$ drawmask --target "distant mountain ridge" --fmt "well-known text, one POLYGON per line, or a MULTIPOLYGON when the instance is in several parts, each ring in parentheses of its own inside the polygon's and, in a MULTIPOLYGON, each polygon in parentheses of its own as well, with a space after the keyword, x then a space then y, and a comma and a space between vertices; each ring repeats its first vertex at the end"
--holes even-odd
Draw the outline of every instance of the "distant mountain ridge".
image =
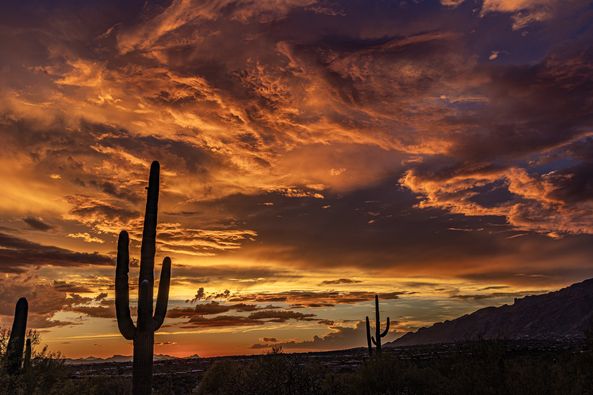
POLYGON ((394 341, 385 346, 402 346, 443 343, 450 343, 481 339, 497 339, 518 340, 535 339, 564 340, 584 338, 584 331, 592 324, 593 312, 593 278, 556 291, 544 294, 516 298, 512 305, 505 305, 498 307, 487 307, 456 319, 437 323, 430 327, 422 328, 413 333, 409 333, 394 341))
MULTIPOLYGON (((71 358, 66 358, 64 363, 71 365, 93 364, 96 363, 119 362, 131 362, 133 357, 130 355, 112 355, 114 356, 104 358, 89 356, 89 357, 73 359, 71 358)), ((161 354, 157 354, 153 356, 155 361, 163 360, 167 360, 180 359, 173 356, 161 354)), ((199 358, 195 355, 186 358, 199 358)))

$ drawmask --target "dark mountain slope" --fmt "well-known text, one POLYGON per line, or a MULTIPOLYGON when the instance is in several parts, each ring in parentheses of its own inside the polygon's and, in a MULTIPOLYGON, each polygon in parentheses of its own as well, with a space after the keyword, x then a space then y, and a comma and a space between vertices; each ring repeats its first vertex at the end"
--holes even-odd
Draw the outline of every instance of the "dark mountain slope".
POLYGON ((449 343, 481 339, 509 339, 513 340, 530 339, 552 339, 557 340, 583 338, 585 329, 590 326, 593 315, 593 278, 555 292, 516 299, 512 305, 505 305, 498 307, 488 307, 453 320, 435 324, 430 327, 420 329, 414 333, 409 333, 387 345, 396 346, 442 343, 449 343))

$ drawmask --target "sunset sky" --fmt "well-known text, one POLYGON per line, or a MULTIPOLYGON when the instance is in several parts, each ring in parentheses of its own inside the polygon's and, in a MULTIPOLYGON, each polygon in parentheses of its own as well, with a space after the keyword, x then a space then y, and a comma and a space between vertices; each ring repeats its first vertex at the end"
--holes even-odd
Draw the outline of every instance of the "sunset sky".
POLYGON ((158 279, 163 256, 170 255, 173 263, 168 319, 155 337, 155 353, 179 356, 263 353, 275 344, 290 352, 365 346, 363 319, 373 313, 373 294, 380 294, 383 316, 394 320, 387 342, 406 332, 488 306, 512 302, 515 297, 554 290, 593 276, 593 4, 584 0, 137 0, 53 1, 9 0, 0 4, 0 326, 10 327, 16 299, 24 295, 30 303, 29 327, 38 329, 51 350, 72 358, 131 353, 131 343, 120 336, 114 316, 114 280, 117 233, 127 229, 132 240, 131 301, 136 302, 139 246, 150 161, 161 161, 161 178, 156 273, 158 279))

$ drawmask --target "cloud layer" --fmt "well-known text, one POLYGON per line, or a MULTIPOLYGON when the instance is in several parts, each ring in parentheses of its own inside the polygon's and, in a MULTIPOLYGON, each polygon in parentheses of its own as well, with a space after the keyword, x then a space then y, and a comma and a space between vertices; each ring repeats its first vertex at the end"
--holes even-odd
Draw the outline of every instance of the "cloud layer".
MULTIPOLYGON (((14 278, 22 288, 4 292, 12 298, 28 293, 53 295, 56 304, 37 312, 40 328, 50 321, 77 323, 113 318, 110 305, 116 235, 124 228, 130 233, 132 256, 138 257, 148 164, 160 160, 162 171, 157 252, 173 258, 171 332, 239 327, 278 328, 288 322, 326 331, 314 338, 262 332, 258 337, 277 338, 286 347, 319 347, 359 332, 345 320, 360 320, 358 308, 378 293, 389 303, 406 303, 419 293, 451 306, 462 302, 467 310, 485 300, 503 300, 516 294, 554 288, 592 275, 593 193, 593 61, 591 5, 585 0, 451 0, 410 2, 298 0, 267 1, 215 0, 67 2, 24 2, 0 4, 0 170, 0 274, 14 278), (343 319, 323 308, 352 315, 343 319), (504 286, 497 294, 480 289, 504 286)), ((408 328, 430 319, 423 311, 404 320, 408 328)), ((433 317, 441 316, 436 306, 425 302, 433 317)))

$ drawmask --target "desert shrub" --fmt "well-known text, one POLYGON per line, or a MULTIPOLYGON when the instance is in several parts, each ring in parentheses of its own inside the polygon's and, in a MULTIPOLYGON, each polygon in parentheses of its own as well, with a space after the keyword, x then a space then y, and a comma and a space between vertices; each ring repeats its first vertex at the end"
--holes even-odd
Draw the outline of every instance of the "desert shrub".
POLYGON ((198 380, 196 376, 185 374, 179 374, 175 372, 171 372, 170 374, 153 376, 153 395, 172 395, 191 394, 194 387, 195 387, 198 380))
POLYGON ((54 388, 57 390, 51 394, 57 395, 107 395, 126 395, 131 394, 131 383, 129 378, 115 377, 99 377, 95 378, 68 379, 60 383, 60 386, 54 388))
MULTIPOLYGON (((21 395, 100 395, 108 394, 113 395, 123 395, 129 393, 129 380, 117 377, 75 379, 71 378, 71 369, 64 364, 64 360, 59 353, 52 353, 45 347, 38 349, 39 337, 35 331, 29 331, 27 337, 32 339, 33 351, 30 368, 16 375, 8 375, 5 370, 3 364, 0 368, 0 394, 21 395)), ((0 330, 0 363, 4 360, 5 347, 9 332, 5 330, 0 330)))
POLYGON ((50 355, 34 357, 31 362, 31 368, 26 372, 16 375, 8 376, 3 368, 0 374, 0 393, 15 394, 13 395, 25 394, 29 395, 55 393, 54 389, 59 387, 62 382, 68 378, 67 370, 63 365, 62 361, 57 359, 50 355))
POLYGON ((31 366, 26 370, 17 375, 8 375, 4 367, 4 361, 9 332, 3 328, 0 332, 0 359, 1 363, 0 372, 0 393, 12 394, 16 395, 25 394, 51 394, 57 386, 67 378, 68 373, 60 354, 48 352, 47 347, 44 347, 40 350, 37 349, 40 342, 38 333, 32 329, 28 331, 27 336, 31 341, 33 348, 31 366))
POLYGON ((200 395, 238 394, 251 395, 293 395, 323 394, 327 389, 327 385, 324 380, 329 373, 326 369, 314 363, 306 363, 300 356, 275 354, 263 356, 249 361, 239 361, 225 360, 214 363, 206 373, 194 393, 200 395))
POLYGON ((399 360, 394 355, 385 354, 368 359, 353 373, 342 374, 341 393, 345 394, 378 395, 405 394, 439 394, 448 393, 446 379, 436 370, 431 367, 419 366, 412 362, 399 360))
POLYGON ((448 394, 453 395, 560 395, 593 394, 593 356, 591 352, 509 351, 502 343, 482 341, 459 346, 458 350, 441 355, 435 353, 419 358, 396 352, 386 352, 379 357, 366 358, 358 368, 351 372, 336 372, 318 365, 305 357, 286 355, 273 355, 245 361, 221 361, 211 366, 194 393, 203 395, 234 394, 271 394, 418 395, 448 394))

